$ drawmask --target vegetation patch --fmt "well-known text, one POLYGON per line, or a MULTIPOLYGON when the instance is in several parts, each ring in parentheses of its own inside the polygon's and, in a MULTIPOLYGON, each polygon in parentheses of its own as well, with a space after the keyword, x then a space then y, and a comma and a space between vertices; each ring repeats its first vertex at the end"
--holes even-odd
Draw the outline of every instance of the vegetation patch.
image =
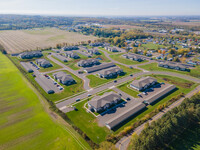
POLYGON ((48 105, 38 92, 37 94, 32 90, 35 90, 27 81, 20 72, 9 60, 6 56, 0 54, 0 96, 1 94, 0 103, 1 103, 0 108, 1 115, 0 120, 0 149, 64 149, 69 146, 72 149, 82 149, 76 141, 70 134, 66 129, 66 128, 70 130, 76 137, 86 148, 90 149, 89 145, 68 125, 67 126, 63 126, 53 119, 44 111, 49 108, 44 109, 42 105, 40 100, 44 100, 46 107, 48 107, 48 105))
POLYGON ((148 62, 149 61, 145 60, 141 62, 136 61, 127 59, 121 56, 124 54, 116 54, 114 55, 110 55, 110 59, 111 58, 114 60, 127 65, 134 65, 148 62))
POLYGON ((190 69, 190 72, 182 71, 175 70, 173 69, 169 69, 161 67, 160 66, 159 68, 157 63, 150 63, 152 64, 143 65, 138 67, 145 69, 145 70, 154 71, 160 71, 173 72, 183 74, 189 75, 195 77, 200 78, 200 66, 196 66, 194 69, 190 69))

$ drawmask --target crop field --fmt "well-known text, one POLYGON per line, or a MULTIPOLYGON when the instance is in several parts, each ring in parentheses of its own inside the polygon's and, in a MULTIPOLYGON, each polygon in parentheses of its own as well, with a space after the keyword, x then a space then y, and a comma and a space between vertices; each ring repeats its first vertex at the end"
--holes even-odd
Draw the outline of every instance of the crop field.
POLYGON ((65 42, 65 43, 74 44, 83 41, 94 40, 98 38, 93 36, 88 36, 77 33, 61 30, 54 28, 43 28, 45 29, 25 30, 12 30, 0 31, 0 43, 4 46, 8 53, 17 53, 21 52, 25 50, 33 50, 42 48, 55 47, 56 45, 57 44, 65 42))
POLYGON ((66 123, 66 127, 57 117, 51 111, 51 116, 45 111, 49 111, 47 103, 40 95, 26 80, 20 72, 9 60, 6 56, 0 54, 0 104, 0 136, 0 150, 19 149, 23 150, 30 149, 76 149, 90 149, 89 145, 66 123), (76 136, 76 139, 72 138, 76 136), (76 142, 80 140, 80 143, 76 142))

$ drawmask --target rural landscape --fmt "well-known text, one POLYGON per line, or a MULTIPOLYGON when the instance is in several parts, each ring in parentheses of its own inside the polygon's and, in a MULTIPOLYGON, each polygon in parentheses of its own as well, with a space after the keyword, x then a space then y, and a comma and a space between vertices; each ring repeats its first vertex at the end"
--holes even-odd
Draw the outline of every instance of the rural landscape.
MULTIPOLYGON (((195 3, 189 4, 185 1, 181 3, 175 2, 173 7, 167 2, 154 6, 155 0, 151 0, 152 10, 144 5, 145 12, 133 10, 128 6, 124 9, 125 4, 116 0, 115 7, 107 8, 114 4, 108 1, 106 6, 102 7, 104 2, 93 2, 82 5, 72 2, 67 6, 64 14, 58 14, 64 7, 64 3, 55 5, 53 1, 46 2, 39 4, 38 0, 29 4, 25 1, 11 0, 11 2, 0 2, 2 9, 0 13, 0 136, 0 150, 25 150, 29 149, 54 150, 151 150, 200 150, 200 19, 198 6, 199 2, 191 0, 195 3), (11 3, 22 6, 11 6, 12 11, 4 7, 11 3), (189 7, 187 11, 192 13, 185 14, 185 6, 189 7), (131 16, 126 10, 131 10, 131 16), (74 15, 69 15, 71 10, 74 15), (168 10, 162 12, 162 8, 168 10), (75 10, 80 13, 76 15, 75 10), (44 8, 40 7, 45 4, 44 8), (51 13, 43 14, 50 11, 51 13), (14 11, 19 13, 12 13, 14 11)), ((139 6, 145 2, 125 1, 129 5, 139 6)))

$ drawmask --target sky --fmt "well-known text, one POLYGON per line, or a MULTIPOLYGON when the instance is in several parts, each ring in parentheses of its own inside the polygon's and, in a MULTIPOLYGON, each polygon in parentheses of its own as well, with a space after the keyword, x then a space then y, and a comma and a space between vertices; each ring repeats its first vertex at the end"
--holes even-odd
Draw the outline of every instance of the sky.
POLYGON ((182 15, 180 16, 187 15, 200 15, 200 10, 199 8, 200 4, 200 0, 0 0, 0 14, 29 14, 52 15, 58 15, 81 16, 164 16, 168 15, 173 16, 182 15))

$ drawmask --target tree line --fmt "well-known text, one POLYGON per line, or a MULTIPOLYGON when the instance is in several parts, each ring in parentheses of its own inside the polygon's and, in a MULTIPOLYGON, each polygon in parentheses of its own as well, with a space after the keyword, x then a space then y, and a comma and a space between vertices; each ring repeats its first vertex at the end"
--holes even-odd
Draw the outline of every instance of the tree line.
POLYGON ((168 112, 161 118, 156 121, 152 122, 150 126, 148 123, 145 125, 145 129, 141 132, 139 136, 135 134, 133 134, 129 147, 129 149, 140 150, 159 150, 169 148, 169 144, 172 140, 178 138, 176 137, 181 137, 181 135, 186 128, 192 128, 192 127, 200 122, 200 94, 195 94, 192 98, 188 99, 188 98, 184 100, 180 106, 176 107, 170 111, 168 112))

